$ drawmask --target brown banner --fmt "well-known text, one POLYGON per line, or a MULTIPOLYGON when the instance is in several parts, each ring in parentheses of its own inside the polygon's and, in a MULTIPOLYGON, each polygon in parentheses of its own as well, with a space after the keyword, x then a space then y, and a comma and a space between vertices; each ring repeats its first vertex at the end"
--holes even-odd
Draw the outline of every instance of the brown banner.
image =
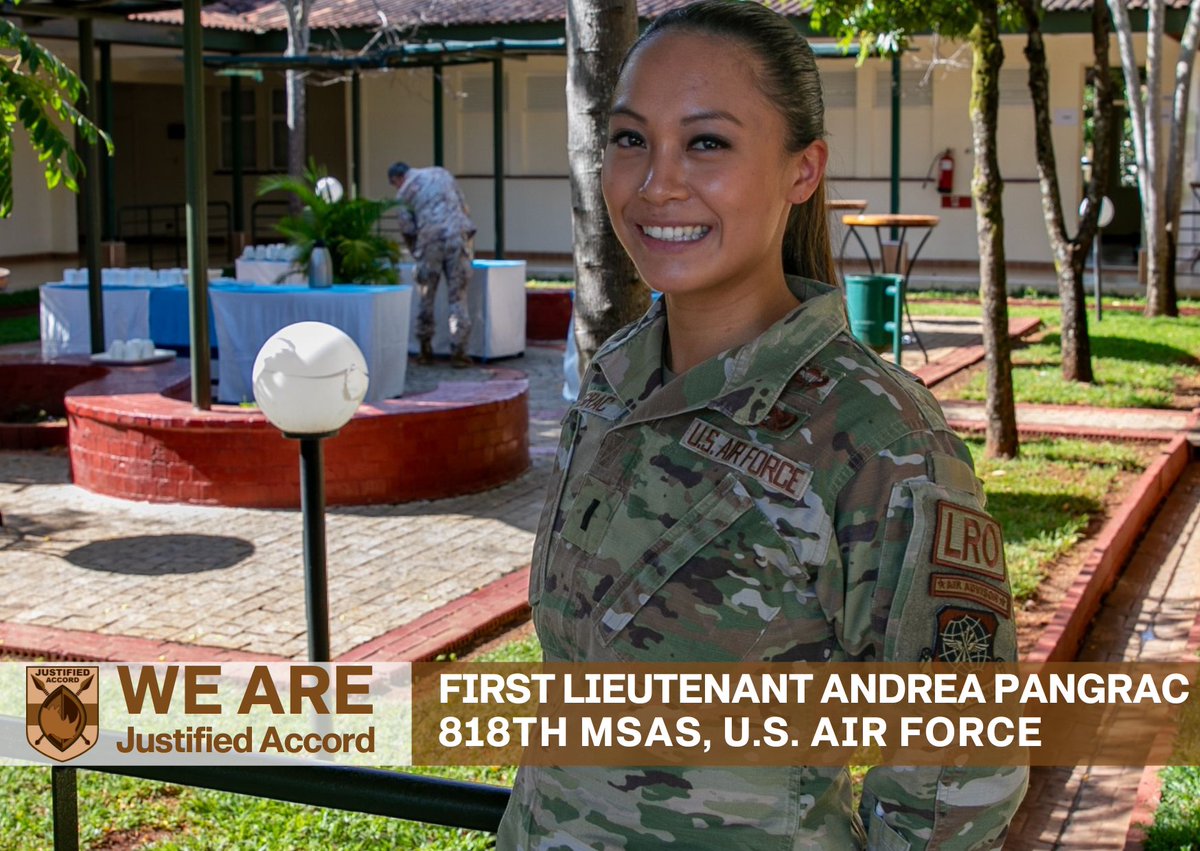
POLYGON ((1016 765, 1159 765, 1200 763, 1200 697, 1194 695, 1198 666, 1178 664, 990 664, 971 667, 921 664, 731 665, 538 665, 431 663, 413 665, 413 764, 690 765, 1016 765))

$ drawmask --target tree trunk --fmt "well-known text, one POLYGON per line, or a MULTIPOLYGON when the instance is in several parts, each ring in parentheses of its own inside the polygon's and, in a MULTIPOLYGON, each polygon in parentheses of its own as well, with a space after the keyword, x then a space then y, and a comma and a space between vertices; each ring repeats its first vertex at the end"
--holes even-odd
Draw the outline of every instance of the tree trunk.
POLYGON ((1163 315, 1166 309, 1167 295, 1164 278, 1167 258, 1166 223, 1165 208, 1162 202, 1162 170, 1160 166, 1158 139, 1160 120, 1159 82, 1161 71, 1161 48, 1164 14, 1164 0, 1148 0, 1148 27, 1146 43, 1146 95, 1144 99, 1127 6, 1128 0, 1108 0, 1117 34, 1126 89, 1126 100, 1132 119, 1140 198, 1142 203, 1143 247, 1147 262, 1147 300, 1145 312, 1148 316, 1163 315))
POLYGON ((617 240, 604 204, 601 183, 602 154, 606 145, 609 102, 623 56, 637 36, 637 8, 635 0, 568 0, 566 25, 568 58, 567 85, 568 128, 568 155, 571 180, 575 285, 574 321, 581 376, 598 347, 615 332, 645 311, 649 297, 630 259, 617 240))
POLYGON ((1101 3, 1093 6, 1093 69, 1096 80, 1093 168, 1085 190, 1086 206, 1074 239, 1067 235, 1051 127, 1052 123, 1049 105, 1049 77, 1044 40, 1040 28, 1041 0, 1020 0, 1020 8, 1026 20, 1027 38, 1025 54, 1029 64, 1029 84, 1035 115, 1035 141, 1044 215, 1054 260, 1061 305, 1061 343, 1062 371, 1065 381, 1093 382, 1084 285, 1085 263, 1096 233, 1101 195, 1107 180, 1108 164, 1108 133, 1112 108, 1112 86, 1108 71, 1108 36, 1107 13, 1101 3))
POLYGON ((970 110, 975 161, 972 185, 977 217, 977 237, 980 256, 980 296, 983 309, 983 335, 987 373, 986 428, 986 452, 989 457, 1012 458, 1018 454, 1019 448, 1012 383, 1011 351, 1009 342, 1002 200, 1003 185, 999 169, 997 145, 999 73, 1003 60, 1003 49, 1000 41, 998 7, 987 0, 974 0, 979 19, 970 36, 973 53, 972 89, 970 110))
POLYGON ((1165 315, 1178 316, 1177 291, 1175 278, 1180 220, 1183 196, 1184 156, 1190 99, 1190 88, 1200 26, 1200 3, 1192 2, 1180 44, 1180 51, 1175 70, 1172 115, 1165 176, 1165 211, 1167 254, 1166 258, 1165 315))
MULTIPOLYGON (((305 72, 289 68, 285 74, 286 119, 288 130, 287 161, 288 174, 298 178, 303 176, 307 159, 306 142, 306 105, 305 72)), ((310 42, 309 15, 312 0, 283 0, 288 16, 288 40, 285 56, 308 56, 310 42)), ((292 194, 289 199, 292 215, 299 214, 301 205, 298 198, 292 194)))

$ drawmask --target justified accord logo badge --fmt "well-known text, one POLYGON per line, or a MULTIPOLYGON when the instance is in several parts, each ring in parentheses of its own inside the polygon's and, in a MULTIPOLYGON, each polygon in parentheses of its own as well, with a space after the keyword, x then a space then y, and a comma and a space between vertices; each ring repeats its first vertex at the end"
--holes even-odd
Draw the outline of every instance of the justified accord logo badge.
POLYGON ((27 711, 27 739, 36 751, 56 761, 66 761, 76 758, 91 749, 98 737, 98 684, 99 666, 50 667, 46 666, 28 666, 26 695, 27 711))

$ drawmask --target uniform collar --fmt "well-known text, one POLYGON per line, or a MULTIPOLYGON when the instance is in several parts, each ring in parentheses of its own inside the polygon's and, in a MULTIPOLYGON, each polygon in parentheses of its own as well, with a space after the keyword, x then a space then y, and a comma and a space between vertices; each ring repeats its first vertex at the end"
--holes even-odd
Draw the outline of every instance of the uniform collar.
POLYGON ((609 341, 595 356, 596 366, 631 413, 622 426, 707 407, 719 411, 744 426, 759 423, 766 417, 791 377, 848 325, 841 290, 804 278, 787 276, 787 286, 802 303, 753 341, 712 357, 664 387, 661 382, 663 338, 667 320, 665 303, 660 299, 654 302, 648 312, 622 335, 609 341))

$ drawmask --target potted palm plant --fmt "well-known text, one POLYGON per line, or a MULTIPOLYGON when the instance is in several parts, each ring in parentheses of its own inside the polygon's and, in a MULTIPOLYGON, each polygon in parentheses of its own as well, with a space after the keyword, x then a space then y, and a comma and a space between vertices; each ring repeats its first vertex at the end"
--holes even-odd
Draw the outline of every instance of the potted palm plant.
POLYGON ((400 257, 399 243, 378 232, 381 218, 397 205, 396 201, 343 197, 335 199, 325 192, 318 191, 317 183, 327 176, 327 171, 311 160, 303 176, 278 175, 262 178, 258 192, 259 197, 280 190, 295 195, 304 207, 299 214, 287 216, 276 225, 276 230, 298 249, 297 264, 306 269, 314 247, 321 242, 329 251, 332 259, 334 284, 396 284, 398 279, 396 265, 400 257))

